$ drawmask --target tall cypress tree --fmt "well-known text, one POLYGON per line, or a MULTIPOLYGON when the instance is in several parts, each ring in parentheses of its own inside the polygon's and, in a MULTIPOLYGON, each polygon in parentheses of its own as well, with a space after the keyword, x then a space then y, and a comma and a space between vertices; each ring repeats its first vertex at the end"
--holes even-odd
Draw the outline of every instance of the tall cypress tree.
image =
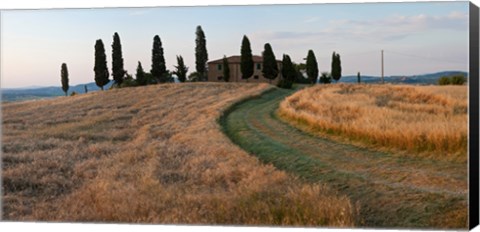
POLYGON ((268 79, 271 84, 271 80, 275 79, 279 73, 278 66, 276 59, 270 44, 266 43, 264 46, 264 50, 262 54, 263 58, 263 67, 262 72, 264 77, 268 79))
POLYGON ((138 61, 138 63, 136 71, 136 80, 138 84, 138 85, 142 86, 147 84, 147 81, 145 73, 140 61, 138 61))
POLYGON ((230 78, 230 70, 228 60, 225 55, 223 58, 223 75, 225 82, 229 82, 230 78))
POLYGON ((200 78, 200 81, 206 81, 207 79, 206 67, 208 59, 208 55, 206 47, 206 42, 205 35, 201 27, 202 26, 197 26, 196 31, 196 41, 195 39, 196 45, 195 49, 196 65, 196 70, 200 78))
POLYGON ((94 65, 95 79, 96 85, 100 87, 103 91, 104 90, 104 86, 109 83, 109 72, 108 70, 106 57, 104 45, 101 39, 96 40, 95 49, 95 67, 94 65))
POLYGON ((254 65, 252 53, 249 40, 247 36, 245 34, 242 40, 241 51, 241 60, 240 67, 242 75, 242 79, 247 79, 251 77, 253 75, 254 71, 254 65))
POLYGON ((283 56, 281 74, 282 72, 282 78, 279 83, 279 87, 288 89, 291 88, 296 77, 297 73, 291 60, 289 56, 285 54, 283 56))
POLYGON ((159 36, 155 34, 154 39, 152 51, 152 56, 151 73, 154 79, 156 79, 158 83, 163 83, 167 81, 166 78, 167 74, 163 48, 162 49, 162 44, 159 36))
POLYGON ((62 63, 61 68, 61 79, 62 89, 65 93, 65 96, 67 96, 69 87, 69 80, 68 76, 69 76, 67 67, 66 63, 62 63))
POLYGON ((180 82, 185 82, 186 80, 188 69, 189 68, 185 66, 184 61, 182 56, 177 56, 177 66, 175 66, 176 70, 175 72, 174 70, 174 74, 176 74, 180 82))
POLYGON ((122 49, 120 40, 119 36, 117 32, 115 32, 113 36, 112 51, 112 75, 113 79, 118 86, 122 83, 126 72, 125 73, 124 66, 124 62, 122 54, 122 49))
POLYGON ((332 78, 336 81, 334 82, 338 82, 338 81, 341 77, 341 66, 340 55, 337 53, 333 52, 332 56, 331 73, 332 78))
POLYGON ((313 84, 317 83, 318 75, 318 65, 314 52, 311 50, 308 51, 308 52, 306 64, 306 72, 309 80, 311 84, 313 84))

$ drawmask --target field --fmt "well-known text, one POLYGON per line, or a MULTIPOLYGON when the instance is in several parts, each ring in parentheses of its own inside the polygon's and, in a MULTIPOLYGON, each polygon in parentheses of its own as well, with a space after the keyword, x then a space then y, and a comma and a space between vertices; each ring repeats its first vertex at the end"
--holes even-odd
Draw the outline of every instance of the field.
MULTIPOLYGON (((319 136, 303 129, 307 127, 279 116, 278 109, 281 102, 287 97, 294 94, 296 90, 273 89, 259 97, 236 105, 229 109, 229 113, 222 117, 221 123, 227 135, 238 145, 264 162, 273 164, 276 168, 296 175, 306 182, 313 183, 324 183, 339 193, 348 196, 356 206, 355 227, 361 228, 436 229, 467 229, 467 202, 468 185, 467 176, 468 170, 466 162, 455 162, 438 158, 434 159, 412 152, 404 154, 392 150, 388 151, 355 144, 345 139, 328 138, 332 136, 319 136)), ((298 92, 308 91, 310 88, 298 92)))
POLYGON ((345 141, 345 137, 349 141, 377 148, 387 148, 391 150, 402 151, 407 155, 427 157, 437 159, 466 162, 467 158, 467 86, 426 86, 337 84, 335 85, 320 85, 300 91, 288 97, 280 105, 279 113, 281 117, 305 130, 345 141))
POLYGON ((355 210, 349 198, 324 185, 305 182, 295 176, 279 170, 270 164, 264 164, 235 145, 222 132, 218 120, 226 109, 234 103, 259 94, 272 88, 265 84, 214 84, 193 83, 189 84, 168 84, 97 92, 55 99, 2 104, 2 194, 2 220, 27 221, 63 221, 198 224, 275 225, 290 225, 350 227, 354 226, 355 210))

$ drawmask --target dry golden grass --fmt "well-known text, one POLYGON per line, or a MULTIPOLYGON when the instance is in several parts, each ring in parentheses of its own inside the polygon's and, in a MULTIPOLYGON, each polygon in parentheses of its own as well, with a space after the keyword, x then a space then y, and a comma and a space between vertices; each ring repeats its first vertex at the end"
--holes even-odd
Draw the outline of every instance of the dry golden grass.
POLYGON ((228 106, 242 99, 257 95, 270 88, 267 84, 222 84, 192 83, 188 84, 168 84, 97 92, 51 100, 3 104, 3 118, 2 131, 3 219, 10 220, 83 221, 108 222, 223 224, 276 225, 296 225, 353 226, 353 208, 348 198, 338 195, 324 186, 305 184, 270 165, 265 165, 233 144, 221 131, 217 120, 228 106))
POLYGON ((299 91, 282 102, 279 111, 280 116, 299 125, 307 126, 309 130, 336 137, 341 136, 365 144, 403 150, 413 154, 440 159, 466 161, 467 139, 467 86, 416 86, 394 85, 368 85, 336 84, 334 85, 319 85, 299 91))

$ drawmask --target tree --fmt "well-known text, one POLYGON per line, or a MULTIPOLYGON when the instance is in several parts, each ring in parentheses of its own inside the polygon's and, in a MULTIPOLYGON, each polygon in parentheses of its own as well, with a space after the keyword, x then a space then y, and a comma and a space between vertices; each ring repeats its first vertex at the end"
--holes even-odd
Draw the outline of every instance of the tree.
POLYGON ((174 83, 175 81, 173 75, 175 73, 167 69, 166 71, 166 75, 165 73, 164 78, 165 82, 174 83))
POLYGON ((161 41, 159 36, 155 34, 154 39, 152 51, 152 56, 151 73, 153 77, 153 78, 157 80, 157 82, 162 83, 166 82, 166 66, 164 56, 164 52, 163 50, 161 41))
POLYGON ((202 81, 206 81, 207 79, 206 70, 207 72, 206 65, 206 64, 208 60, 208 55, 206 47, 206 42, 205 35, 201 27, 202 26, 197 26, 196 31, 196 41, 195 39, 196 45, 195 49, 196 65, 196 70, 199 76, 199 80, 202 81))
POLYGON ((103 90, 104 90, 104 86, 109 83, 109 74, 104 46, 104 45, 101 39, 96 40, 95 49, 95 64, 94 68, 95 76, 95 81, 97 85, 98 86, 103 90))
POLYGON ((332 80, 332 78, 331 74, 330 74, 327 72, 322 72, 320 78, 320 83, 326 84, 330 84, 332 80))
POLYGON ((247 79, 251 77, 253 75, 254 71, 254 65, 252 53, 249 40, 247 36, 245 34, 242 40, 241 51, 241 60, 240 67, 242 75, 242 79, 247 79))
POLYGON ((296 77, 297 73, 291 60, 289 56, 284 54, 283 56, 281 74, 282 72, 282 78, 278 84, 279 87, 288 89, 292 88, 293 83, 296 77))
POLYGON ((268 79, 271 84, 271 80, 275 79, 279 73, 278 66, 276 59, 270 44, 266 43, 264 46, 264 50, 262 54, 263 58, 263 65, 262 72, 264 77, 268 79))
POLYGON ((357 82, 360 83, 361 83, 361 76, 359 71, 357 74, 357 82))
POLYGON ((125 72, 125 76, 124 80, 120 86, 121 88, 128 87, 134 87, 139 85, 137 81, 134 79, 132 75, 127 72, 125 72))
POLYGON ((332 56, 331 71, 331 75, 335 82, 339 82, 338 81, 341 77, 341 70, 342 72, 340 56, 338 53, 333 52, 332 56))
POLYGON ((225 55, 223 58, 223 67, 224 65, 223 72, 223 77, 225 81, 225 82, 229 82, 230 76, 230 72, 228 60, 225 55))
POLYGON ((461 85, 465 84, 466 80, 466 78, 462 75, 453 75, 455 76, 451 76, 451 84, 456 85, 461 85))
POLYGON ((462 85, 467 81, 465 77, 462 75, 455 75, 451 76, 441 76, 443 77, 439 78, 438 83, 440 85, 462 85))
POLYGON ((177 66, 175 66, 176 70, 175 72, 174 70, 174 74, 177 75, 179 81, 181 82, 185 82, 187 77, 188 67, 185 66, 184 61, 182 56, 177 56, 177 66))
POLYGON ((451 84, 451 82, 450 78, 446 76, 441 76, 443 77, 439 78, 438 83, 440 85, 447 85, 451 84))
POLYGON ((296 72, 296 74, 295 78, 294 83, 306 84, 310 83, 309 79, 304 76, 304 73, 306 73, 306 65, 305 63, 301 63, 297 64, 292 62, 294 68, 296 72))
POLYGON ((318 73, 318 66, 316 58, 314 52, 311 50, 308 51, 308 52, 306 64, 306 72, 309 80, 311 84, 313 84, 317 83, 318 73))
POLYGON ((69 87, 69 80, 68 76, 69 76, 67 67, 66 63, 62 63, 61 68, 61 77, 62 89, 65 93, 65 96, 67 96, 69 87))
POLYGON ((140 61, 138 61, 138 63, 136 71, 136 80, 138 85, 142 86, 147 85, 147 78, 143 68, 140 61))
POLYGON ((151 73, 147 72, 145 72, 145 81, 146 85, 152 84, 156 84, 157 82, 151 73))
POLYGON ((122 50, 119 36, 117 32, 115 32, 113 36, 112 51, 112 73, 113 81, 114 79, 116 85, 120 86, 123 81, 125 75, 124 64, 122 53, 122 50))
POLYGON ((188 77, 188 81, 192 82, 196 82, 199 81, 199 74, 197 72, 193 72, 189 74, 188 77))

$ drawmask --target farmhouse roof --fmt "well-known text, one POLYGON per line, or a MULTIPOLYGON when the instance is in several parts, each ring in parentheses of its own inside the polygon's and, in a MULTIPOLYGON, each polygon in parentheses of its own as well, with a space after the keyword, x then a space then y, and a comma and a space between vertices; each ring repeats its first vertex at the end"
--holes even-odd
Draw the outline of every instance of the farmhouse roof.
MULTIPOLYGON (((228 63, 232 64, 233 63, 241 63, 241 56, 235 55, 237 56, 231 56, 227 57, 228 63)), ((254 55, 252 56, 254 64, 255 63, 259 63, 263 62, 263 58, 262 56, 254 55)), ((215 60, 213 60, 208 62, 208 64, 212 63, 213 64, 219 64, 223 63, 223 58, 215 60)), ((277 62, 282 62, 278 60, 277 60, 277 62)))

